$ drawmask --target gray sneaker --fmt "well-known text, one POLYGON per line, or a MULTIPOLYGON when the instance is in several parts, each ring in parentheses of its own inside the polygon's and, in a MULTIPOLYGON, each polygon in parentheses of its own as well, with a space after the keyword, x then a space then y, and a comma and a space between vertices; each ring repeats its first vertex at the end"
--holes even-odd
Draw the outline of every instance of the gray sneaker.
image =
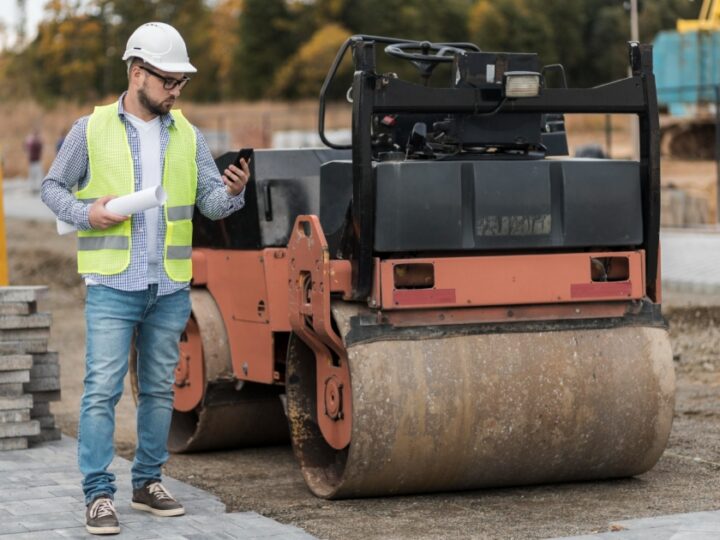
POLYGON ((119 523, 116 511, 114 507, 113 500, 107 497, 100 496, 87 505, 86 514, 86 528, 89 533, 99 535, 120 533, 119 523))
POLYGON ((133 509, 150 512, 155 515, 163 517, 179 516, 185 514, 185 509, 168 491, 157 479, 146 483, 143 487, 133 490, 133 495, 131 505, 133 509))

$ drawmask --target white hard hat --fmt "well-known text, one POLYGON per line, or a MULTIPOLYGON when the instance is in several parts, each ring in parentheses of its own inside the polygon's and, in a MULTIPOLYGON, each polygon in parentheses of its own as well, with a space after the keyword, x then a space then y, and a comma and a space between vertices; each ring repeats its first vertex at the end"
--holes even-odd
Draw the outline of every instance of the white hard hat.
POLYGON ((128 40, 125 52, 122 59, 127 60, 132 57, 137 57, 149 64, 161 70, 172 73, 192 73, 197 72, 197 68, 190 64, 185 43, 182 37, 176 29, 167 24, 159 22, 151 22, 142 25, 134 31, 128 40))

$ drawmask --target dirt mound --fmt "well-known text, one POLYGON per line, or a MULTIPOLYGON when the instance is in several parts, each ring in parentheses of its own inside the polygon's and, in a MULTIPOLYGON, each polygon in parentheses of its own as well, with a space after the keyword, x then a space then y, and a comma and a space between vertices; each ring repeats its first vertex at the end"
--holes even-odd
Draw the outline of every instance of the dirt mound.
POLYGON ((692 306, 690 307, 677 307, 666 310, 665 314, 670 326, 670 334, 672 342, 676 369, 681 372, 700 376, 702 379, 715 378, 716 371, 720 371, 720 360, 717 355, 720 348, 720 306, 692 306))
POLYGON ((75 235, 58 236, 53 222, 26 221, 9 218, 5 220, 8 251, 8 266, 10 285, 45 285, 49 287, 51 295, 57 299, 82 298, 84 294, 81 278, 77 271, 75 235))
POLYGON ((698 160, 714 160, 715 134, 715 119, 710 117, 682 119, 667 123, 661 127, 661 152, 664 157, 672 157, 677 159, 698 160))
POLYGON ((667 319, 671 326, 684 327, 694 327, 700 323, 712 326, 720 326, 720 306, 685 306, 681 307, 676 307, 664 308, 664 312, 667 319))
POLYGON ((81 287, 82 282, 78 273, 74 254, 70 255, 65 255, 54 253, 50 253, 44 250, 31 248, 24 249, 11 248, 8 252, 8 258, 10 279, 12 283, 21 283, 25 285, 47 285, 53 287, 62 287, 66 289, 73 289, 81 287))

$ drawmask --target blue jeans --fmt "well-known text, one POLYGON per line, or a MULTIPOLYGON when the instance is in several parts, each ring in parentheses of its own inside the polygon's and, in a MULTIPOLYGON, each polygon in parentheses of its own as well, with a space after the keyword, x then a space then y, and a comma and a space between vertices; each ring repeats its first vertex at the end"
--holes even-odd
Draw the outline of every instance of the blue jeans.
POLYGON ((133 488, 140 487, 150 480, 160 480, 162 465, 168 460, 167 441, 172 416, 174 371, 179 357, 179 340, 190 314, 189 288, 162 297, 157 295, 157 285, 152 285, 145 291, 126 292, 99 285, 92 285, 87 288, 85 315, 86 321, 86 368, 78 431, 78 460, 83 479, 83 488, 86 504, 100 495, 113 496, 115 492, 115 475, 107 471, 114 455, 115 407, 121 397, 124 379, 128 369, 128 358, 131 341, 135 333, 138 358, 137 448, 131 471, 133 488))

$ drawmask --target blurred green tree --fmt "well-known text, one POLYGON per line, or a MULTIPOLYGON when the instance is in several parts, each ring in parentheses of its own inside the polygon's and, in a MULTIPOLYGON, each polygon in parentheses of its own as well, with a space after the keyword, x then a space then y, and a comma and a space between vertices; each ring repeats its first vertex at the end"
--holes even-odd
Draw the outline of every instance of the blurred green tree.
MULTIPOLYGON (((585 40, 584 54, 586 58, 584 63, 574 68, 572 81, 578 86, 590 86, 625 76, 628 69, 627 43, 630 39, 630 27, 629 2, 621 0, 584 0, 587 19, 584 32, 585 40)), ((684 0, 654 0, 641 2, 639 16, 639 37, 641 42, 650 43, 658 32, 665 29, 675 29, 677 18, 697 18, 701 3, 684 0)))
POLYGON ((220 67, 216 57, 213 53, 213 41, 222 40, 223 36, 215 31, 213 24, 212 11, 203 0, 175 0, 171 2, 165 2, 166 13, 159 12, 161 21, 166 21, 177 29, 185 39, 191 61, 199 71, 183 92, 183 99, 197 101, 217 101, 220 97, 220 89, 218 81, 220 67))
MULTIPOLYGON (((569 86, 590 86, 625 76, 627 72, 627 42, 630 38, 630 23, 626 2, 619 0, 555 0, 549 3, 538 0, 478 0, 469 11, 468 24, 471 39, 487 50, 507 50, 537 52, 544 64, 561 62, 567 71, 569 86)), ((642 42, 651 42, 657 32, 665 28, 674 28, 676 19, 697 17, 699 5, 683 0, 657 0, 653 2, 644 2, 640 17, 640 37, 642 42)))
POLYGON ((107 23, 106 57, 108 77, 107 91, 120 92, 127 84, 126 67, 120 60, 123 54, 127 40, 135 29, 146 22, 161 21, 172 25, 183 35, 191 61, 198 69, 199 73, 182 94, 190 99, 198 101, 214 101, 220 98, 220 89, 217 83, 219 64, 214 53, 213 39, 216 35, 213 31, 213 11, 204 0, 93 0, 95 8, 101 15, 101 19, 107 23))
MULTIPOLYGON (((538 10, 535 0, 480 0, 471 8, 468 20, 468 27, 471 40, 487 51, 504 51, 537 52, 545 63, 556 62, 559 57, 553 34, 553 27, 549 14, 544 10, 538 10)), ((573 30, 563 27, 564 32, 573 30)))
MULTIPOLYGON (((48 0, 38 33, 31 42, 0 51, 0 94, 3 98, 32 96, 45 103, 66 96, 83 102, 116 95, 127 85, 126 68, 121 59, 129 35, 142 23, 154 20, 172 23, 185 37, 190 58, 199 71, 183 94, 189 100, 261 99, 270 96, 289 98, 316 97, 325 72, 344 35, 359 33, 391 36, 440 42, 473 41, 486 50, 526 51, 539 53, 544 64, 559 62, 565 66, 570 86, 589 86, 624 76, 627 70, 626 42, 629 38, 629 15, 624 0, 445 0, 439 3, 422 0, 48 0)), ((686 0, 644 0, 640 17, 640 38, 649 43, 660 29, 674 28, 676 19, 697 17, 699 3, 686 0)), ((387 59, 378 54, 378 69, 414 77, 410 63, 387 59)), ((433 80, 444 82, 449 68, 442 66, 433 80)))
POLYGON ((276 72, 295 51, 301 43, 296 33, 291 31, 293 27, 287 2, 283 0, 245 0, 240 16, 239 30, 239 43, 234 53, 234 65, 233 80, 238 96, 248 99, 258 99, 267 95, 276 72))
POLYGON ((39 26, 37 35, 31 43, 10 60, 7 76, 17 82, 16 90, 22 95, 35 97, 40 102, 49 103, 62 96, 69 97, 81 101, 96 99, 101 85, 103 50, 103 23, 95 16, 77 13, 72 4, 61 0, 52 0, 46 8, 51 16, 46 18, 39 26))
POLYGON ((228 100, 238 96, 233 83, 233 78, 236 67, 233 56, 230 52, 238 49, 240 41, 239 36, 239 21, 243 0, 220 0, 212 13, 211 48, 211 55, 217 65, 217 90, 219 100, 228 100))
MULTIPOLYGON (((293 98, 313 96, 317 96, 330 66, 338 50, 345 40, 351 35, 349 31, 337 24, 331 23, 319 29, 276 73, 268 97, 278 97, 293 98)), ((346 55, 345 61, 341 65, 336 77, 340 81, 351 82, 352 68, 349 55, 346 55)), ((335 92, 332 97, 339 98, 347 88, 347 84, 339 90, 339 85, 334 85, 335 92)))
POLYGON ((354 33, 358 33, 443 42, 456 41, 466 41, 468 37, 466 20, 469 8, 473 5, 473 0, 445 0, 441 2, 428 2, 424 0, 346 0, 341 15, 343 24, 354 33))

